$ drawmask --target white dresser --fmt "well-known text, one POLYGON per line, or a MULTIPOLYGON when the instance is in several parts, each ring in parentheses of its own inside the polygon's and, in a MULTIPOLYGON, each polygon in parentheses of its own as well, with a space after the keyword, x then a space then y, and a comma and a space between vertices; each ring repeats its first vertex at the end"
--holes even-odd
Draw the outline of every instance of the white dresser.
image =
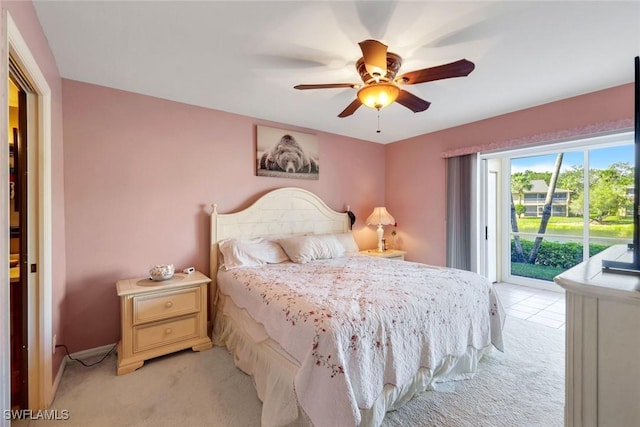
POLYGON ((602 259, 628 262, 632 261, 632 253, 623 245, 616 245, 606 250, 556 277, 554 281, 566 290, 567 317, 566 332, 566 394, 565 425, 578 427, 599 426, 640 426, 640 276, 602 272, 602 259))

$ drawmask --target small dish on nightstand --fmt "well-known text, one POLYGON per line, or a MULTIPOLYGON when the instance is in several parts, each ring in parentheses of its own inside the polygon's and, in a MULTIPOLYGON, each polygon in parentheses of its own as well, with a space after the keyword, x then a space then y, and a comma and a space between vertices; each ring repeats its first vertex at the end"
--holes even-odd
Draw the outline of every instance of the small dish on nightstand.
POLYGON ((150 269, 149 273, 151 280, 156 281, 162 281, 167 280, 173 277, 175 271, 173 263, 168 265, 156 265, 150 269))

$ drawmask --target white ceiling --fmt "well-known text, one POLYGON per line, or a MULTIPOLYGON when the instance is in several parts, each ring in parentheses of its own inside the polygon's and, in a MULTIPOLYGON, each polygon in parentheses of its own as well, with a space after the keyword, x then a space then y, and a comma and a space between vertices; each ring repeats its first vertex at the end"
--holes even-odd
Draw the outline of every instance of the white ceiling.
POLYGON ((52 50, 62 77, 273 121, 383 143, 390 142, 633 81, 633 58, 640 54, 640 2, 582 1, 417 2, 307 1, 282 2, 266 1, 200 1, 46 1, 34 1, 35 8, 52 50), (381 133, 377 134, 377 111, 362 106, 349 118, 336 117, 356 96, 355 89, 293 90, 294 84, 360 82, 354 63, 362 55, 357 43, 370 37, 381 41, 404 59, 400 74, 465 58, 477 64, 470 76, 407 86, 407 90, 433 103, 429 109, 417 114, 396 103, 380 111, 381 133))

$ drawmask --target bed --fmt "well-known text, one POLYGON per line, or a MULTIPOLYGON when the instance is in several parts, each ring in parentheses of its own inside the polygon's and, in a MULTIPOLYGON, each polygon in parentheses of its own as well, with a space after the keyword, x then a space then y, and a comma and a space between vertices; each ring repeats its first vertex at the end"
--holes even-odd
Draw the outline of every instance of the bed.
POLYGON ((504 312, 494 289, 487 279, 474 273, 416 263, 360 255, 350 232, 350 216, 331 209, 313 193, 297 188, 281 188, 265 194, 247 209, 231 214, 219 214, 215 205, 211 217, 211 274, 212 340, 217 345, 225 345, 233 355, 236 366, 253 377, 257 394, 263 403, 261 422, 264 426, 298 425, 333 426, 379 426, 388 411, 398 409, 415 395, 426 390, 437 390, 440 382, 473 378, 481 357, 494 346, 502 351, 502 330, 504 312))

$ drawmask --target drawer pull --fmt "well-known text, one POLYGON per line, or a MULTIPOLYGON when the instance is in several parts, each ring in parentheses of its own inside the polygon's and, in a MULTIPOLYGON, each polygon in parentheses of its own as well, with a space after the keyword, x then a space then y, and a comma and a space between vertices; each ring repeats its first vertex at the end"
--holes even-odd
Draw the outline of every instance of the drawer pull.
POLYGON ((165 334, 168 335, 172 333, 172 329, 171 328, 167 328, 166 330, 165 328, 165 334))
POLYGON ((165 303, 165 307, 167 308, 171 308, 173 305, 174 304, 170 301, 169 301, 165 303))

